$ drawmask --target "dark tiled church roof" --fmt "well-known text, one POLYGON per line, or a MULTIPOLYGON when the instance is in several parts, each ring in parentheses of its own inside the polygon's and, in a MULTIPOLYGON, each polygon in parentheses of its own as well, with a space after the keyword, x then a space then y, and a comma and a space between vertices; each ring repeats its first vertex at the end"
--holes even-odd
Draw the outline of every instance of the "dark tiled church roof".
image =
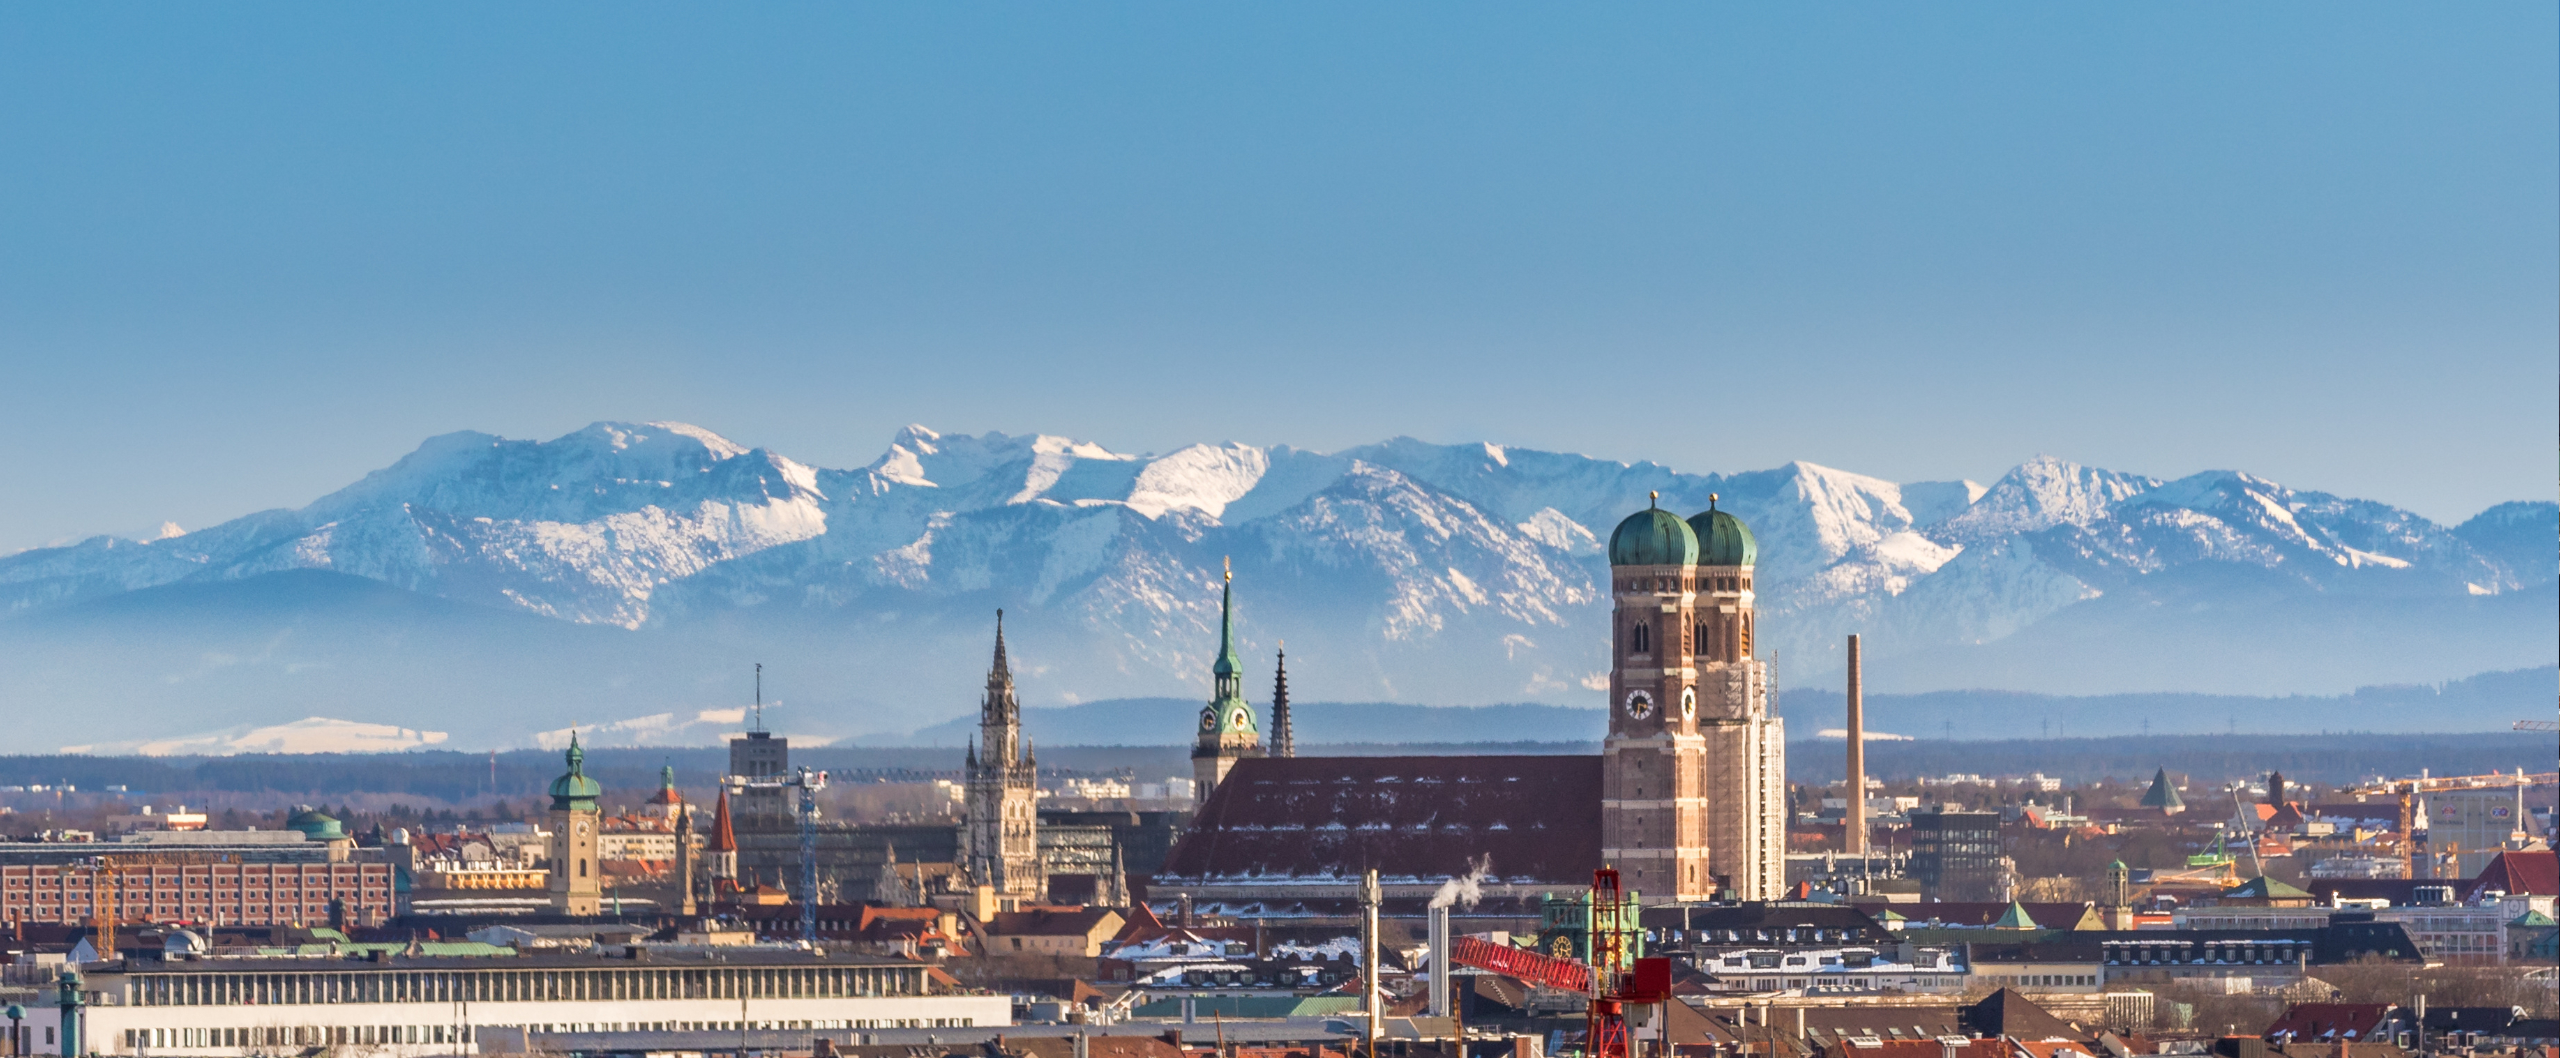
POLYGON ((1350 880, 1373 868, 1387 881, 1435 881, 1469 872, 1474 861, 1489 856, 1491 881, 1586 886, 1600 856, 1600 757, 1513 756, 1307 757, 1242 759, 1212 794, 1159 873, 1160 880, 1350 880))

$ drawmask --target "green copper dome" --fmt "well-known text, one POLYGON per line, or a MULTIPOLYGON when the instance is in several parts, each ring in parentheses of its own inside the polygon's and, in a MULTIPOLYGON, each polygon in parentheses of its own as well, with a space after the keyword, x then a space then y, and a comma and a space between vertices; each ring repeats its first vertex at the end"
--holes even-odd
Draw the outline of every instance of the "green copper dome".
POLYGON ((565 755, 568 770, 551 784, 549 789, 553 810, 582 811, 595 811, 602 788, 597 781, 583 775, 582 768, 584 755, 573 730, 571 743, 565 755))
POLYGON ((1650 507, 1623 520, 1612 533, 1609 545, 1609 561, 1614 566, 1647 565, 1695 565, 1699 557, 1699 539, 1688 524, 1671 512, 1650 507))
POLYGON ((1700 552, 1699 564, 1713 566, 1750 566, 1756 563, 1756 539, 1744 522, 1732 514, 1716 509, 1712 493, 1710 509, 1692 517, 1688 523, 1698 539, 1700 552))
POLYGON ((307 840, 316 841, 344 840, 346 836, 341 821, 315 808, 305 806, 287 819, 286 828, 301 832, 307 840))

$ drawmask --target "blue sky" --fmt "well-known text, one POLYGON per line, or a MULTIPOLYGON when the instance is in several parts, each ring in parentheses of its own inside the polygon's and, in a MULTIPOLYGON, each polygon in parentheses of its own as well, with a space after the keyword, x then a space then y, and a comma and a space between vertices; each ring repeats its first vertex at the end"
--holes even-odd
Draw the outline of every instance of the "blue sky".
POLYGON ((450 429, 549 437, 598 419, 683 419, 823 465, 867 463, 897 426, 1067 433, 1135 452, 1224 439, 1330 449, 1398 435, 1525 445, 1725 471, 1805 459, 1903 480, 1989 476, 2040 452, 2155 476, 2229 467, 2459 520, 2498 500, 2552 496, 2560 431, 2560 30, 2551 3, 2025 5, 12 5, 0 10, 0 485, 0 551, 172 519, 193 528, 263 507, 301 504, 450 429))

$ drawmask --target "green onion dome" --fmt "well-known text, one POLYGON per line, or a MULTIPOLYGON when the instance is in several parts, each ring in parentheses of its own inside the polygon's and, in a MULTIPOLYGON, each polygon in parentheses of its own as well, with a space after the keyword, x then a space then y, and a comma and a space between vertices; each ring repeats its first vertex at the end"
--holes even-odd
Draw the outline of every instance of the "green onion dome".
POLYGON ((583 775, 582 767, 584 755, 573 730, 572 740, 565 754, 568 771, 551 784, 549 790, 554 810, 594 810, 601 795, 601 785, 595 780, 583 775))
POLYGON ((1671 512, 1650 505, 1648 510, 1631 515, 1620 523, 1612 533, 1609 545, 1609 560, 1613 566, 1649 565, 1693 566, 1699 559, 1699 540, 1690 525, 1671 512))
POLYGON ((1756 539, 1743 521, 1729 513, 1715 508, 1716 497, 1711 493, 1709 510, 1693 516, 1688 523, 1699 543, 1699 564, 1711 566, 1753 566, 1756 560, 1756 539))

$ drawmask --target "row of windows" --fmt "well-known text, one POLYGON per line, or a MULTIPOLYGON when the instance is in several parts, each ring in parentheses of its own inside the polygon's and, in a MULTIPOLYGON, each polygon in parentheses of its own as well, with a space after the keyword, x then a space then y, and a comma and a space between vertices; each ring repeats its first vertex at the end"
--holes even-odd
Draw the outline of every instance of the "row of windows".
POLYGON ((2096 975, 1983 975, 1982 979, 1994 984, 2015 987, 2063 987, 2094 986, 2099 983, 2096 975))
MULTIPOLYGON (((236 1048, 397 1045, 402 1044, 466 1044, 474 1041, 473 1025, 431 1025, 291 1026, 139 1028, 123 1030, 125 1048, 236 1048)), ((540 1033, 735 1031, 974 1027, 974 1018, 948 1018, 775 1020, 767 1021, 675 1021, 536 1024, 522 1027, 540 1033)))
POLYGON ((134 978, 134 1004, 160 1006, 366 1002, 472 1002, 764 998, 821 998, 921 994, 923 980, 921 968, 894 967, 724 968, 710 969, 622 970, 487 970, 406 972, 145 974, 134 978))
POLYGON ((471 1035, 468 1026, 411 1025, 407 1026, 296 1026, 139 1028, 123 1030, 125 1048, 234 1048, 303 1046, 469 1043, 471 1035))
POLYGON ((2108 965, 2178 964, 2292 964, 2309 951, 2309 946, 2285 942, 2264 944, 2118 948, 2110 946, 2105 960, 2108 965))
MULTIPOLYGON (((1635 591, 1675 592, 1687 590, 1683 578, 1671 577, 1652 577, 1648 578, 1626 578, 1621 581, 1621 590, 1635 591)), ((1698 590, 1731 592, 1749 589, 1752 581, 1749 576, 1702 576, 1698 582, 1698 590)))
MULTIPOLYGON (((1694 644, 1722 640, 1723 652, 1738 657, 1749 657, 1752 652, 1753 622, 1747 614, 1729 626, 1729 636, 1719 637, 1711 623, 1702 622, 1694 627, 1694 638, 1685 637, 1679 645, 1680 654, 1686 655, 1698 652, 1694 644)), ((1638 620, 1629 624, 1625 640, 1625 652, 1630 655, 1650 655, 1653 649, 1653 630, 1651 622, 1638 620)))

